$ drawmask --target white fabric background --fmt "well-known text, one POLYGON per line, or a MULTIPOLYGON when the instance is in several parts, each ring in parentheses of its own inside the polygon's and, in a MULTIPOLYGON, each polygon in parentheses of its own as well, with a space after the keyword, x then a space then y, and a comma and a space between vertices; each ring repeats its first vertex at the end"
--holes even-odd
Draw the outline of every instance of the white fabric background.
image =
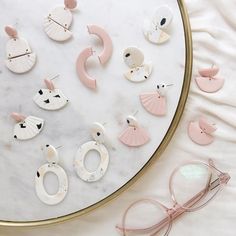
POLYGON ((217 236, 236 236, 236 230, 236 132, 235 133, 236 126, 236 69, 235 65, 236 59, 236 0, 186 0, 192 28, 193 36, 194 64, 193 77, 197 75, 197 69, 217 64, 220 68, 220 74, 225 80, 225 85, 222 90, 214 94, 207 94, 202 92, 197 88, 194 80, 192 80, 191 89, 184 114, 176 133, 170 144, 162 156, 138 182, 118 198, 107 205, 83 217, 58 225, 38 228, 34 229, 30 228, 24 229, 0 228, 0 235, 9 236, 13 235, 22 236, 52 236, 56 235, 69 236, 101 236, 105 235, 113 236, 120 235, 113 226, 120 221, 123 212, 128 205, 134 201, 145 196, 157 197, 164 203, 169 206, 171 203, 168 191, 168 179, 170 174, 173 169, 184 161, 195 160, 206 160, 209 156, 215 160, 216 164, 221 170, 229 172, 232 178, 221 194, 216 199, 203 209, 194 213, 188 213, 175 222, 170 235, 177 236, 183 235, 200 236, 212 235, 217 236), (218 129, 216 132, 216 140, 212 145, 204 147, 196 145, 189 140, 186 130, 188 122, 202 114, 205 114, 209 118, 216 122, 218 129))

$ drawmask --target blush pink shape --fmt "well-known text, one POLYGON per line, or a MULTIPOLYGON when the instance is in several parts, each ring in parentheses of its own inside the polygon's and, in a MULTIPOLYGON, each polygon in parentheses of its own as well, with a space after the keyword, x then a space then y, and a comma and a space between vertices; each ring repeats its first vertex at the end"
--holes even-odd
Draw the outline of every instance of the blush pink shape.
POLYGON ((6 26, 5 28, 5 32, 7 33, 9 37, 13 38, 17 38, 17 33, 16 29, 10 26, 6 26))
POLYGON ((55 88, 53 82, 50 80, 45 79, 44 81, 46 85, 46 87, 50 90, 54 90, 55 88))
POLYGON ((76 8, 77 4, 77 1, 75 0, 64 0, 64 4, 66 8, 71 9, 72 9, 76 8))
POLYGON ((12 115, 11 116, 16 122, 20 122, 25 120, 26 118, 24 115, 14 112, 10 114, 12 115))

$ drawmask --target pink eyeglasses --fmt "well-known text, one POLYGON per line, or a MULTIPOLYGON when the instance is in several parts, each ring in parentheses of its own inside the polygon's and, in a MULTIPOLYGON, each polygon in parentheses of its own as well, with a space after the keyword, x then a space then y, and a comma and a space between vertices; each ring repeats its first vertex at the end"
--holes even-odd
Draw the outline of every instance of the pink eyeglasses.
POLYGON ((158 235, 162 235, 167 236, 171 229, 173 220, 180 216, 184 213, 198 210, 208 204, 228 182, 230 178, 229 173, 224 173, 215 167, 213 162, 210 158, 207 164, 201 161, 189 162, 175 169, 172 173, 169 180, 169 191, 174 204, 172 208, 168 208, 158 201, 154 199, 141 199, 131 204, 126 210, 123 216, 121 226, 117 225, 116 228, 118 229, 126 236, 130 233, 133 235, 138 234, 147 234, 151 236, 158 235), (153 215, 158 218, 152 220, 149 224, 139 228, 125 226, 129 224, 134 226, 134 220, 136 225, 139 219, 139 225, 144 225, 148 219, 148 214, 153 215), (127 222, 128 218, 131 222, 127 222), (162 234, 158 233, 162 232, 162 234))

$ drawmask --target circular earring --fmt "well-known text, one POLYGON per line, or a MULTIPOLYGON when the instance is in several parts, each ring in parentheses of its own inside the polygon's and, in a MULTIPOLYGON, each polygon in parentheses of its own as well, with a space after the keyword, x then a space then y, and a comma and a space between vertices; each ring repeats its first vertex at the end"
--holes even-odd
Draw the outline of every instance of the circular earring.
POLYGON ((76 154, 74 165, 77 175, 83 180, 87 182, 93 182, 97 181, 103 177, 108 167, 109 161, 109 154, 107 149, 104 144, 105 142, 105 129, 103 125, 97 122, 95 122, 92 127, 91 132, 94 141, 90 141, 86 143, 83 144, 78 150, 76 154), (98 167, 95 171, 91 172, 88 171, 84 165, 84 160, 87 154, 90 150, 94 150, 98 152, 100 156, 100 163, 98 167))
POLYGON ((144 56, 140 49, 139 49, 136 47, 129 47, 124 51, 123 56, 124 61, 129 68, 130 68, 130 70, 124 74, 125 78, 132 82, 142 82, 148 79, 152 72, 152 64, 151 62, 147 63, 144 63, 144 56))
POLYGON ((20 140, 28 140, 33 138, 39 134, 42 130, 44 125, 44 120, 40 118, 32 116, 27 116, 27 117, 21 114, 15 112, 11 114, 11 117, 17 122, 14 127, 14 138, 20 140))
POLYGON ((64 6, 60 6, 51 11, 45 19, 44 24, 44 29, 49 38, 56 41, 61 41, 59 42, 65 41, 72 37, 72 33, 69 29, 70 25, 72 24, 73 16, 71 12, 72 10, 76 8, 77 4, 77 0, 64 0, 64 6))
POLYGON ((41 108, 47 110, 58 110, 62 108, 67 105, 69 101, 67 97, 63 94, 61 90, 55 88, 54 84, 53 84, 52 80, 59 76, 58 75, 56 76, 50 80, 44 80, 44 81, 46 85, 47 89, 40 89, 36 95, 34 96, 33 101, 41 108))
POLYGON ((133 116, 131 115, 127 117, 126 121, 128 125, 128 127, 123 131, 119 137, 119 140, 124 144, 130 147, 137 147, 141 146, 145 144, 150 140, 149 135, 145 129, 139 126, 139 125, 136 118, 133 116))
POLYGON ((46 144, 43 148, 44 154, 46 157, 48 163, 45 164, 40 167, 37 171, 35 178, 35 185, 36 193, 39 199, 44 203, 50 205, 55 205, 63 201, 68 191, 68 179, 66 173, 62 167, 58 165, 59 159, 57 150, 51 145, 46 144), (44 185, 44 177, 48 172, 52 172, 53 173, 58 177, 59 187, 58 191, 57 193, 53 195, 49 195, 46 191, 44 185))
POLYGON ((167 106, 166 103, 166 95, 167 89, 168 87, 173 85, 174 84, 169 84, 167 85, 163 83, 157 85, 157 89, 155 92, 145 93, 140 95, 140 99, 141 103, 146 110, 153 115, 158 116, 162 116, 166 115, 167 106))
POLYGON ((147 40, 152 43, 156 44, 160 44, 166 42, 170 37, 167 33, 162 30, 166 29, 169 26, 171 22, 173 17, 173 13, 171 9, 167 6, 166 5, 159 7, 156 11, 154 16, 153 16, 151 20, 145 20, 143 30, 143 32, 147 40))
POLYGON ((31 70, 35 64, 36 62, 36 54, 32 52, 32 51, 27 41, 23 38, 19 37, 17 32, 14 28, 10 26, 6 26, 5 28, 5 32, 7 33, 10 38, 11 39, 7 42, 6 49, 6 53, 7 59, 5 60, 5 64, 8 69, 13 72, 19 74, 27 72, 31 70))

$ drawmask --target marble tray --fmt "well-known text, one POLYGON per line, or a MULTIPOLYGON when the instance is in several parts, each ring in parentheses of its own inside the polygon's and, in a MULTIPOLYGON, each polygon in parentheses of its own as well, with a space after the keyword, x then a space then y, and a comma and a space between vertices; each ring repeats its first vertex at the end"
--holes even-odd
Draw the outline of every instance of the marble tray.
MULTIPOLYGON (((57 43, 49 39, 43 30, 43 21, 50 9, 57 5, 63 4, 62 0, 47 1, 35 0, 2 0, 0 14, 1 29, 0 34, 0 72, 0 131, 0 216, 1 224, 20 221, 36 221, 57 218, 89 208, 99 205, 101 200, 112 198, 115 192, 132 179, 141 169, 145 169, 154 153, 159 154, 167 144, 175 129, 182 112, 188 89, 190 79, 191 53, 187 27, 184 31, 180 8, 176 0, 131 0, 127 1, 107 0, 78 1, 79 9, 73 13, 74 21, 71 29, 74 35, 72 39, 64 43, 57 43), (109 148, 110 162, 108 170, 103 179, 94 183, 85 183, 77 177, 73 168, 73 162, 78 146, 91 139, 89 135, 89 127, 94 121, 105 122, 107 131, 114 150, 109 148), (47 143, 63 147, 58 150, 60 155, 60 164, 68 174, 69 182, 69 193, 63 202, 54 206, 48 206, 39 201, 35 193, 34 178, 36 171, 45 161, 40 150, 40 146, 47 143), (89 73, 97 78, 98 90, 94 92, 89 90, 82 85, 76 74, 75 63, 78 54, 87 46, 94 45, 97 51, 101 51, 101 42, 95 37, 89 36, 86 25, 92 23, 101 25, 108 31, 112 38, 114 46, 114 52, 111 60, 105 67, 101 67, 95 58, 89 59, 89 73), (18 32, 27 39, 38 58, 36 66, 31 72, 21 75, 12 74, 4 65, 5 53, 5 46, 8 38, 3 29, 4 25, 17 23, 18 32), (142 26, 145 16, 152 14, 152 10, 165 3, 173 9, 174 17, 169 30, 171 37, 170 41, 165 44, 158 46, 147 42, 142 33, 142 26), (152 61, 154 65, 153 73, 150 79, 144 83, 134 84, 123 78, 123 74, 127 69, 122 58, 122 51, 129 46, 138 46, 143 50, 146 59, 152 61), (42 87, 44 77, 60 74, 60 78, 55 81, 56 87, 61 88, 70 100, 69 105, 60 111, 52 112, 43 111, 36 106, 32 100, 33 95, 42 87), (9 115, 12 111, 20 111, 25 114, 30 114, 44 118, 46 122, 43 132, 38 136, 30 141, 20 142, 13 139, 13 128, 14 122, 9 115), (164 82, 174 84, 168 94, 168 114, 164 117, 155 117, 146 112, 141 105, 138 97, 140 93, 155 90, 156 83, 164 82), (139 111, 136 117, 149 132, 152 140, 145 146, 138 148, 129 148, 120 143, 117 137, 125 126, 125 116, 139 111)), ((49 174, 45 180, 46 189, 51 194, 57 190, 57 180, 55 176, 49 174)), ((91 151, 86 160, 86 166, 90 169, 94 169, 99 161, 99 156, 91 151)), ((179 1, 182 10, 182 3, 179 1)))

